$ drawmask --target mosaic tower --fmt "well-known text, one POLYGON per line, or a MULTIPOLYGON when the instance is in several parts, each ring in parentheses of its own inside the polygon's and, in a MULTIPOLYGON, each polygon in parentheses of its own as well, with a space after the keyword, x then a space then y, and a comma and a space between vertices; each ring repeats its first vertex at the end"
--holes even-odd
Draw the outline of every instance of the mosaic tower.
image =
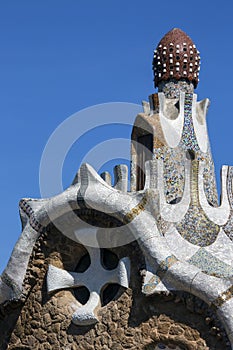
POLYGON ((133 125, 131 148, 130 191, 128 191, 128 170, 126 165, 118 165, 115 169, 115 185, 111 186, 111 177, 109 173, 98 175, 89 164, 82 165, 71 186, 61 194, 48 199, 21 199, 20 212, 23 228, 22 233, 0 278, 0 349, 23 349, 110 350, 136 349, 141 350, 165 349, 212 350, 233 349, 233 242, 233 167, 223 166, 221 174, 222 182, 221 203, 218 203, 214 168, 207 131, 206 118, 209 100, 198 101, 194 90, 199 82, 200 55, 193 41, 180 29, 174 28, 163 37, 154 52, 153 63, 154 83, 159 92, 149 96, 149 102, 143 101, 143 113, 138 114, 133 125))

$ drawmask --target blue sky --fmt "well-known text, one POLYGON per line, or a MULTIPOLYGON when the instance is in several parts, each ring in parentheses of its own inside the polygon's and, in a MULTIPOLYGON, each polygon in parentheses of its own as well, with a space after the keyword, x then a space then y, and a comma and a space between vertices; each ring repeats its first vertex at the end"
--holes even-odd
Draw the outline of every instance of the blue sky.
MULTIPOLYGON (((0 265, 0 273, 5 267, 12 249, 20 234, 21 229, 18 211, 18 201, 24 197, 40 198, 39 181, 39 165, 43 150, 50 135, 61 122, 74 113, 90 106, 111 102, 126 102, 138 104, 154 91, 151 65, 154 48, 165 33, 174 27, 180 27, 192 38, 201 53, 202 65, 199 85, 196 91, 199 99, 207 97, 212 101, 208 117, 209 131, 218 179, 221 164, 233 165, 232 146, 232 136, 233 52, 232 1, 213 2, 201 1, 190 2, 184 1, 163 1, 148 0, 142 1, 80 0, 14 0, 0 2, 0 78, 1 154, 1 204, 0 265)), ((105 136, 93 133, 82 142, 74 147, 68 156, 63 168, 63 183, 66 188, 72 180, 79 166, 80 154, 85 154, 95 143, 117 134, 127 138, 130 134, 129 128, 119 128, 114 131, 106 130, 105 136)))

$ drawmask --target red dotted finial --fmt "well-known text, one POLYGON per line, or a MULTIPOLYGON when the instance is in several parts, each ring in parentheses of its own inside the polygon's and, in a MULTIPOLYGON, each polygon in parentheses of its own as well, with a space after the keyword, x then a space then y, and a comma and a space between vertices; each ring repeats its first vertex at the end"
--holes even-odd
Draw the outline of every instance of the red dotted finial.
POLYGON ((177 28, 175 28, 170 31, 162 38, 154 52, 153 66, 154 74, 154 81, 156 88, 161 81, 166 81, 170 79, 180 80, 181 79, 185 79, 193 83, 196 89, 199 80, 200 60, 199 50, 198 52, 195 45, 189 36, 184 32, 177 28))

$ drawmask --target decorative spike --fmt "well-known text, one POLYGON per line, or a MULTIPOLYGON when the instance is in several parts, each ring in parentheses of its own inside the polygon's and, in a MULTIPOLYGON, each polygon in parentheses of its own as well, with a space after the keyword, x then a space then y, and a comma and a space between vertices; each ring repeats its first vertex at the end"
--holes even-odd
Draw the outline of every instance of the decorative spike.
POLYGON ((128 186, 128 169, 127 165, 122 164, 114 167, 115 185, 115 189, 125 192, 127 192, 128 186))
POLYGON ((104 172, 100 174, 100 176, 107 184, 111 186, 111 176, 109 172, 104 172))

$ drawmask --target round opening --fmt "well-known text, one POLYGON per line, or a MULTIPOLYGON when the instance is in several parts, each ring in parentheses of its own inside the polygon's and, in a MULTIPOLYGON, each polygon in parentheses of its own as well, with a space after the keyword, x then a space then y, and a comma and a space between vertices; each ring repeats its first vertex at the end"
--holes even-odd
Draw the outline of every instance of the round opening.
POLYGON ((102 306, 104 306, 114 299, 120 288, 121 287, 117 284, 113 283, 114 284, 110 284, 106 285, 102 291, 101 296, 102 302, 102 306))
POLYGON ((108 270, 112 270, 116 268, 118 265, 119 259, 117 255, 113 252, 107 249, 101 249, 101 262, 104 268, 108 270))
POLYGON ((74 288, 73 291, 74 294, 76 299, 83 305, 86 304, 89 299, 90 295, 90 293, 88 289, 84 286, 76 288, 74 288))
POLYGON ((77 265, 75 269, 75 272, 80 273, 82 273, 86 271, 89 267, 91 263, 90 257, 88 253, 87 253, 83 256, 82 256, 77 265))

